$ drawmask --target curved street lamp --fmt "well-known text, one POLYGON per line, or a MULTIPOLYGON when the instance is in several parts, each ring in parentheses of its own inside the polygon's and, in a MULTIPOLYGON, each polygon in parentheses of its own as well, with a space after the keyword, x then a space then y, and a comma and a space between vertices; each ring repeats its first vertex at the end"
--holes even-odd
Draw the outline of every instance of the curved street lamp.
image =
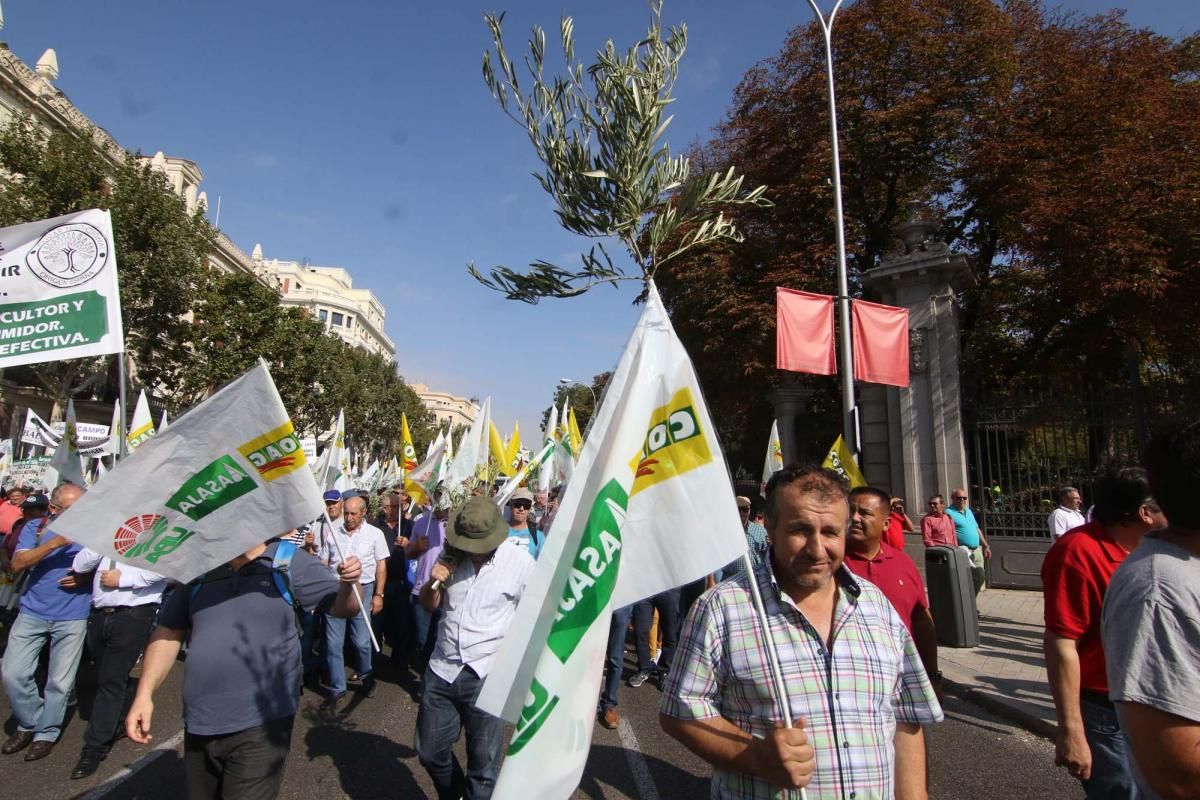
POLYGON ((593 406, 592 415, 594 416, 596 411, 598 408, 598 401, 597 396, 594 390, 590 385, 574 379, 565 377, 559 379, 560 385, 578 385, 587 388, 592 395, 593 399, 593 406))

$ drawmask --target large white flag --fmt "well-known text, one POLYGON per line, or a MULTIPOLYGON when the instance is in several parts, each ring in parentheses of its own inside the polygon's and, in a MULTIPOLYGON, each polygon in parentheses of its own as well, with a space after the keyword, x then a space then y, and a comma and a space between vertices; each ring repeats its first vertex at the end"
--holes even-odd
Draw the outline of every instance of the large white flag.
POLYGON ((650 285, 646 307, 618 365, 564 497, 556 521, 478 700, 478 707, 517 724, 494 794, 496 800, 568 798, 579 784, 589 750, 612 609, 701 578, 746 552, 746 544, 725 464, 691 364, 670 323, 656 289, 650 285))
POLYGON ((549 446, 551 450, 550 457, 546 458, 539 462, 538 471, 538 492, 548 492, 555 477, 555 468, 553 455, 557 446, 558 414, 557 406, 551 405, 545 431, 543 448, 549 446))
POLYGON ((431 444, 427 458, 405 476, 405 489, 416 503, 432 503, 434 493, 442 473, 442 467, 447 448, 445 436, 440 430, 437 437, 431 444))
POLYGON ((79 446, 78 426, 72 398, 69 400, 66 414, 64 431, 50 460, 50 466, 57 470, 59 482, 67 481, 80 487, 86 487, 85 478, 79 446))
POLYGON ((323 456, 323 461, 325 468, 321 473, 320 482, 323 490, 335 488, 341 489, 346 488, 338 483, 345 483, 349 476, 349 453, 345 445, 345 435, 344 410, 340 409, 334 428, 333 435, 323 456))
POLYGON ((114 478, 99 482, 54 523, 52 531, 97 552, 184 583, 269 539, 318 516, 322 511, 321 495, 264 361, 260 364, 175 421, 168 431, 142 444, 136 458, 121 460, 113 471, 114 478))
POLYGON ((486 467, 487 460, 490 413, 490 395, 484 401, 469 429, 460 438, 458 447, 448 468, 445 478, 449 486, 458 486, 476 475, 477 467, 481 459, 486 467))
POLYGON ((156 434, 144 388, 139 394, 134 413, 127 438, 128 448, 131 452, 137 449, 156 434))
POLYGON ((775 419, 772 424, 764 465, 762 480, 762 491, 765 497, 765 488, 772 475, 783 468, 783 458, 780 438, 778 431, 778 423, 775 419))

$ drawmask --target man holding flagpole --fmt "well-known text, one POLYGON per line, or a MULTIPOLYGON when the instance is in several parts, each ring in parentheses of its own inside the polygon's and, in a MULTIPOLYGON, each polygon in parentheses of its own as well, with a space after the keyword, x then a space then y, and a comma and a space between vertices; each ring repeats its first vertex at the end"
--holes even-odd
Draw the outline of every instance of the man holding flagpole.
POLYGON ((768 482, 766 518, 770 548, 768 560, 750 576, 744 574, 718 585, 699 599, 688 616, 659 710, 663 729, 713 766, 712 798, 771 798, 781 789, 812 788, 814 797, 894 797, 898 800, 922 800, 928 796, 923 725, 942 720, 942 712, 907 629, 883 593, 843 568, 848 520, 847 488, 838 475, 824 468, 786 466, 768 482), (782 727, 750 587, 752 578, 760 590, 795 727, 782 727))

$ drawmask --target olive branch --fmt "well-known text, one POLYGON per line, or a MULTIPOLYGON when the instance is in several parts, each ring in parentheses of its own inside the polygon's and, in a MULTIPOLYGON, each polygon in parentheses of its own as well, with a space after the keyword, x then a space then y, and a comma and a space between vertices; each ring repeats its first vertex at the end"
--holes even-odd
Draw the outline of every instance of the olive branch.
POLYGON ((564 15, 559 26, 566 73, 545 77, 546 34, 534 25, 524 62, 530 84, 527 91, 505 47, 501 27, 504 15, 484 15, 495 46, 483 55, 483 77, 494 99, 508 117, 525 129, 544 168, 533 176, 553 199, 560 224, 568 230, 598 241, 580 256, 581 264, 576 272, 540 259, 530 263, 527 273, 496 265, 486 276, 472 263, 467 266, 472 277, 509 298, 534 304, 544 297, 570 297, 585 293, 596 285, 627 280, 650 281, 659 267, 687 251, 722 239, 742 241, 743 236, 721 209, 733 205, 771 206, 763 186, 743 193, 743 179, 733 169, 698 179, 691 178, 687 156, 674 156, 663 137, 674 116, 663 116, 674 99, 672 94, 687 41, 686 26, 670 27, 664 39, 661 0, 651 3, 652 16, 646 37, 621 54, 610 39, 587 68, 575 58, 573 19, 564 15), (603 243, 614 238, 623 245, 641 273, 631 275, 615 263, 603 243))

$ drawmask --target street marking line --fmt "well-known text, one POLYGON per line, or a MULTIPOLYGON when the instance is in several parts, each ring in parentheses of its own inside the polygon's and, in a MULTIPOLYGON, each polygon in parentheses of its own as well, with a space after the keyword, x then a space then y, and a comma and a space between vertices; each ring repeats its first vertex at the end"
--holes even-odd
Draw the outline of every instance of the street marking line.
POLYGON ((640 800, 659 800, 659 795, 645 759, 641 751, 639 742, 632 727, 623 716, 618 723, 617 732, 631 770, 640 800))
POLYGON ((180 730, 176 735, 164 741, 132 763, 123 768, 84 794, 77 797, 76 800, 99 800, 119 785, 168 751, 176 748, 184 739, 184 731, 180 730))

